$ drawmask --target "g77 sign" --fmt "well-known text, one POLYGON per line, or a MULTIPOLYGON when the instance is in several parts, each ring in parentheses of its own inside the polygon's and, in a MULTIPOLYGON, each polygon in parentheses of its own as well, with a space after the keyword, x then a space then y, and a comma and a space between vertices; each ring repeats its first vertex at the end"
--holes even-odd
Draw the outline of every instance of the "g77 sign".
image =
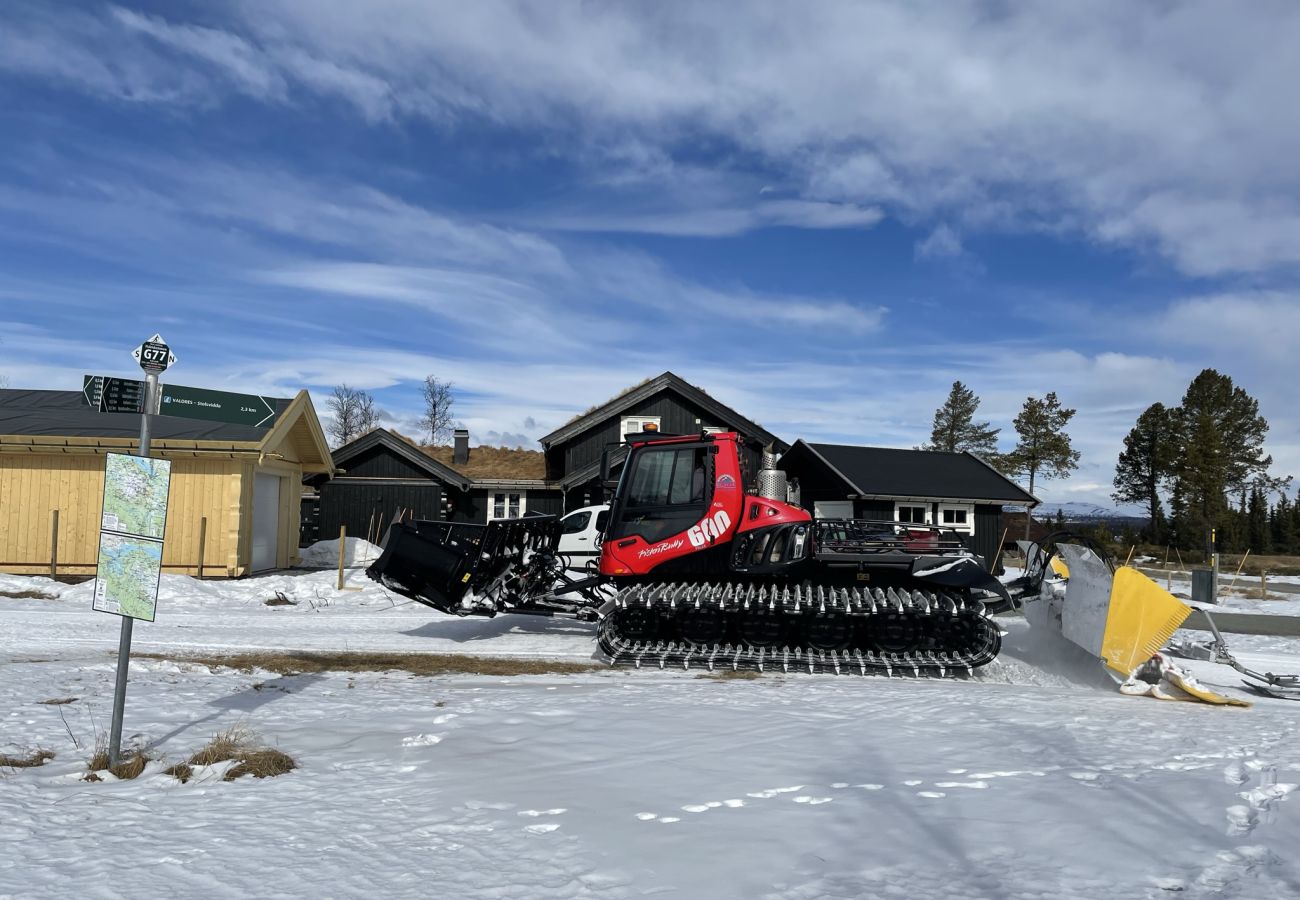
POLYGON ((156 334, 132 351, 133 358, 145 372, 154 373, 160 373, 164 371, 176 362, 176 358, 160 334, 156 334))

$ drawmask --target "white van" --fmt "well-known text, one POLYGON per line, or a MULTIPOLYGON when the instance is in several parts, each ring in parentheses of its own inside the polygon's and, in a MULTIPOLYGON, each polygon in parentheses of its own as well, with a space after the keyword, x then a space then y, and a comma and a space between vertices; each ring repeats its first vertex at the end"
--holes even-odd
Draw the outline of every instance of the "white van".
POLYGON ((609 515, 609 505, 588 506, 571 512, 561 518, 562 532, 559 544, 559 553, 567 558, 567 566, 570 571, 585 572, 590 564, 594 568, 599 559, 601 538, 609 515))

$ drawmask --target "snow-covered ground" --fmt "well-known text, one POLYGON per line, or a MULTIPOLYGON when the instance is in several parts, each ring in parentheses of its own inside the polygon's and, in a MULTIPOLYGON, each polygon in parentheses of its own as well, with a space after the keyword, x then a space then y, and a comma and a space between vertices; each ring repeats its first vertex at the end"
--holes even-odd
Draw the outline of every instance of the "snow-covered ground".
MULTIPOLYGON (((975 680, 950 682, 795 676, 726 681, 682 672, 596 670, 590 674, 507 678, 376 673, 281 676, 142 659, 132 664, 124 734, 163 757, 134 782, 81 782, 96 734, 109 726, 118 618, 91 611, 89 588, 5 577, 0 594, 43 589, 52 598, 0 599, 0 753, 49 748, 59 755, 40 769, 0 770, 0 897, 255 896, 534 898, 672 896, 726 898, 1059 898, 1205 896, 1300 897, 1300 802, 1291 792, 1300 780, 1300 703, 1262 698, 1250 710, 1122 697, 1058 647, 1008 619, 1005 654, 975 680), (299 769, 277 779, 179 783, 161 770, 237 723, 297 758, 299 769)), ((159 653, 250 649, 413 650, 591 660, 593 626, 521 617, 460 621, 390 596, 355 570, 341 593, 331 572, 279 575, 228 583, 165 576, 156 623, 136 625, 135 649, 159 653), (297 605, 265 606, 277 590, 297 605)), ((1300 670, 1300 643, 1287 638, 1231 638, 1247 665, 1300 670)), ((1224 667, 1194 664, 1201 679, 1229 691, 1238 678, 1224 667)))

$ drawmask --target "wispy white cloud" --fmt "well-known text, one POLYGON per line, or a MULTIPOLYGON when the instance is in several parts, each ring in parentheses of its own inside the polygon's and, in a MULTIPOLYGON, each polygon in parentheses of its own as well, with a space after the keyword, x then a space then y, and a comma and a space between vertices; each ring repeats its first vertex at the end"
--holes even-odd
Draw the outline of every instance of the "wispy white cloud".
POLYGON ((633 232, 679 236, 716 237, 737 235, 763 227, 782 226, 816 229, 868 228, 877 224, 885 216, 879 208, 848 204, 792 199, 759 202, 746 206, 700 208, 683 202, 679 208, 660 211, 639 211, 635 209, 530 214, 527 220, 549 230, 603 232, 633 232))
POLYGON ((1285 2, 1257 2, 1248 15, 1210 0, 1145 5, 1110 0, 1081 11, 1067 5, 1001 7, 995 12, 977 0, 945 4, 942 10, 900 2, 815 2, 800 8, 754 1, 739 16, 731 6, 679 8, 553 2, 542 17, 516 2, 322 4, 288 0, 260 0, 235 7, 222 27, 116 8, 106 14, 31 12, 14 16, 0 39, 0 67, 133 101, 210 104, 236 92, 274 104, 339 98, 371 121, 430 118, 452 129, 467 121, 532 129, 569 154, 609 147, 626 163, 626 148, 641 147, 642 162, 685 161, 702 140, 718 150, 713 168, 777 173, 798 204, 834 204, 773 209, 684 205, 680 211, 612 221, 610 227, 687 234, 728 234, 769 220, 815 227, 861 227, 877 207, 913 222, 951 222, 954 227, 1062 231, 1159 253, 1187 273, 1263 272, 1300 263, 1300 119, 1289 114, 1300 61, 1292 49, 1300 8, 1285 2))

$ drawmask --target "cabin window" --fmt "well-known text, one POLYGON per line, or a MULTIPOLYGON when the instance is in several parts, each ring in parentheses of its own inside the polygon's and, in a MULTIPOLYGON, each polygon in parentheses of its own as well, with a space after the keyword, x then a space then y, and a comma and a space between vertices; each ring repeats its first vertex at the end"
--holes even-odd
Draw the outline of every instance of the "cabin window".
POLYGON ((526 492, 520 491, 499 491, 489 493, 488 514, 488 520, 518 518, 526 511, 526 492))
POLYGON ((653 426, 653 430, 658 430, 661 426, 661 416, 623 416, 620 421, 620 440, 626 440, 627 436, 645 431, 647 425, 653 426))
POLYGON ((931 524, 930 517, 930 508, 928 504, 912 503, 898 503, 895 507, 895 520, 902 523, 925 525, 931 524))
POLYGON ((964 504, 939 504, 939 524, 951 528, 968 533, 973 533, 974 519, 974 513, 973 506, 964 504))

